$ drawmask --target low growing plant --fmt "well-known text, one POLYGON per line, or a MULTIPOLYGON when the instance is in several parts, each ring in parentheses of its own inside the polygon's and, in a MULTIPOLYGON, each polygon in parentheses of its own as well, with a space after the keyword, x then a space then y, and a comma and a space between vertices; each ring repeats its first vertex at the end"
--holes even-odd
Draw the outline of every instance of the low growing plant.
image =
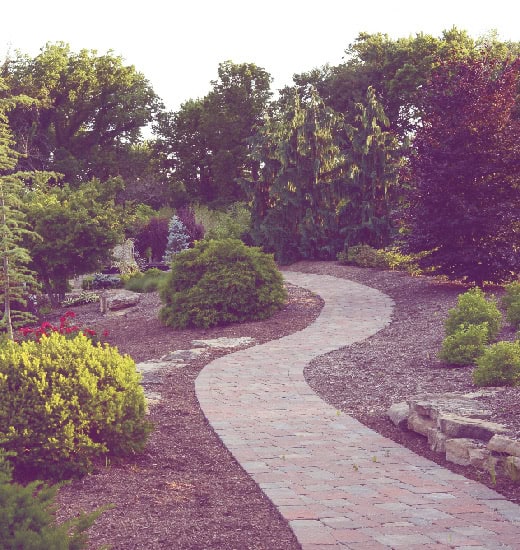
POLYGON ((182 252, 173 257, 171 270, 159 292, 164 305, 160 311, 160 318, 163 323, 176 328, 197 327, 209 327, 237 322, 264 319, 270 316, 284 304, 286 296, 282 277, 276 266, 272 255, 265 254, 258 248, 248 247, 238 239, 226 239, 221 241, 205 240, 197 242, 193 248, 182 252))
POLYGON ((99 301, 99 295, 93 292, 83 291, 77 295, 72 295, 65 298, 60 304, 64 307, 69 307, 94 303, 99 301))
POLYGON ((84 514, 58 525, 55 520, 55 501, 58 485, 48 486, 39 481, 34 481, 25 486, 12 482, 12 468, 9 462, 5 460, 3 453, 0 449, 0 546, 6 550, 41 550, 45 549, 62 550, 79 550, 87 547, 87 536, 86 531, 106 508, 101 508, 89 514, 84 514))
POLYGON ((463 366, 475 364, 476 360, 484 354, 488 340, 488 330, 487 323, 483 323, 479 325, 461 325, 454 333, 447 336, 442 343, 442 347, 438 355, 441 360, 449 364, 463 366))
POLYGON ((155 268, 153 268, 143 273, 139 273, 132 276, 125 281, 124 288, 131 291, 136 292, 144 293, 157 291, 162 283, 166 280, 167 273, 155 268))
POLYGON ((142 450, 151 427, 145 416, 145 398, 134 361, 128 356, 120 355, 117 349, 107 345, 95 344, 81 333, 70 339, 58 332, 53 332, 48 336, 42 334, 38 341, 9 342, 0 349, 0 447, 15 456, 8 458, 13 463, 15 476, 33 479, 37 477, 64 479, 89 472, 95 459, 109 455, 119 458, 142 450))
POLYGON ((120 275, 116 275, 100 273, 95 273, 94 275, 84 278, 82 282, 82 286, 83 290, 98 290, 116 288, 121 288, 123 285, 120 275))
POLYGON ((480 288, 476 287, 458 296, 457 306, 449 310, 447 318, 445 322, 445 330, 447 336, 451 335, 458 331, 461 325, 479 325, 483 323, 487 323, 488 335, 488 341, 491 342, 497 337, 501 327, 502 315, 497 306, 496 300, 492 298, 488 301, 483 291, 480 288))
POLYGON ((477 366, 473 372, 473 379, 475 384, 479 386, 516 386, 520 385, 520 341, 511 342, 503 341, 494 344, 486 349, 484 353, 477 361, 477 366))
POLYGON ((506 320, 516 328, 520 328, 520 281, 515 281, 505 286, 505 295, 502 297, 501 302, 502 306, 506 309, 506 320))

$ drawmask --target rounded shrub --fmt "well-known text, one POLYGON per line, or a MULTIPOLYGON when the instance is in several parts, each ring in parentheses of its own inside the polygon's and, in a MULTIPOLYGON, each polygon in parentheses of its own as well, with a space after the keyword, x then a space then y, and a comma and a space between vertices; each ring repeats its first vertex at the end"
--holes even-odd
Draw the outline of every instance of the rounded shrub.
POLYGON ((164 305, 160 311, 160 319, 165 324, 176 328, 197 327, 205 328, 232 323, 263 319, 269 317, 284 304, 286 297, 282 276, 276 266, 272 255, 263 253, 259 248, 248 247, 236 239, 198 241, 193 248, 174 255, 171 270, 159 292, 164 305))
POLYGON ((473 372, 473 379, 476 385, 481 386, 516 386, 520 385, 520 341, 511 342, 505 341, 491 345, 477 361, 477 366, 473 372))
POLYGON ((15 474, 30 478, 39 477, 63 479, 88 472, 94 459, 103 455, 121 456, 142 450, 151 427, 145 416, 145 399, 134 361, 128 356, 121 356, 116 348, 94 343, 82 333, 71 339, 54 331, 48 336, 43 336, 37 341, 9 342, 0 349, 0 446, 9 453, 14 453, 13 462, 15 474))
POLYGON ((484 354, 488 340, 488 330, 487 323, 483 323, 479 325, 460 325, 458 329, 452 334, 446 337, 442 343, 442 347, 438 355, 441 360, 449 364, 462 366, 475 364, 476 359, 484 354))
POLYGON ((502 316, 494 299, 487 300, 483 292, 480 288, 476 287, 458 296, 458 302, 456 307, 449 310, 445 325, 446 335, 451 335, 458 331, 461 325, 479 325, 483 323, 487 323, 488 335, 488 341, 494 340, 497 336, 501 328, 502 316))

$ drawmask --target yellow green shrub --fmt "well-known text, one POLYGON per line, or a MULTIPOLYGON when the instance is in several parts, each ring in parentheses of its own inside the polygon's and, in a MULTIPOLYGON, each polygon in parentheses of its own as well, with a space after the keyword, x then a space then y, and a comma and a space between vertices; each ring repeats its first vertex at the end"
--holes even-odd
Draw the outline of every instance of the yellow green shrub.
POLYGON ((0 444, 6 451, 16 453, 12 460, 16 475, 35 478, 47 477, 63 479, 89 471, 94 459, 103 455, 121 456, 142 450, 151 427, 145 416, 145 398, 134 362, 130 357, 119 354, 118 350, 107 345, 95 344, 81 333, 71 340, 58 333, 53 333, 37 341, 7 342, 0 350, 0 444))

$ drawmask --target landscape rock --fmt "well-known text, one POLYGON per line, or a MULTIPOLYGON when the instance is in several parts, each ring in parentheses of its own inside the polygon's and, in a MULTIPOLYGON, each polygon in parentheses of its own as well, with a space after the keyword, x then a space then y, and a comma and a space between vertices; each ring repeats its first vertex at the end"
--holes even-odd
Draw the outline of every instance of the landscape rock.
POLYGON ((250 337, 231 338, 227 337, 216 338, 218 339, 197 340, 193 340, 192 343, 195 346, 201 346, 215 348, 232 348, 239 347, 244 345, 248 345, 255 342, 254 338, 250 337))
POLYGON ((487 442, 496 434, 506 431, 504 426, 496 423, 484 420, 472 418, 468 418, 454 414, 447 413, 443 413, 437 419, 437 426, 447 436, 453 438, 464 438, 479 439, 487 442))
POLYGON ((489 441, 487 446, 489 450, 496 452, 515 456, 516 457, 520 457, 520 441, 511 438, 500 434, 495 434, 489 441))
POLYGON ((440 394, 427 394, 416 396, 408 400, 411 410, 422 416, 430 417, 432 420, 436 420, 442 413, 451 413, 466 417, 473 418, 488 419, 491 415, 490 411, 484 408, 475 398, 495 392, 487 390, 470 393, 453 392, 440 394))
POLYGON ((420 415, 413 411, 408 418, 407 425, 409 429, 427 437, 430 430, 436 428, 435 422, 429 418, 420 415))
POLYGON ((451 439, 446 439, 445 443, 446 455, 446 460, 463 466, 467 466, 471 464, 470 453, 470 449, 473 450, 479 449, 483 447, 483 443, 479 440, 467 438, 455 438, 451 439))
POLYGON ((431 428, 428 432, 427 436, 430 449, 436 452, 443 453, 445 452, 445 444, 447 437, 443 432, 436 428, 431 428))
POLYGON ((122 289, 123 290, 111 290, 103 293, 100 298, 100 310, 105 313, 108 311, 115 311, 135 306, 139 303, 141 296, 139 293, 134 292, 122 289))
POLYGON ((406 426, 407 422, 410 412, 410 408, 407 402, 394 403, 388 410, 387 414, 389 418, 395 426, 402 428, 406 426))
POLYGON ((504 470, 508 477, 514 482, 520 482, 520 458, 515 456, 508 456, 504 461, 504 470))

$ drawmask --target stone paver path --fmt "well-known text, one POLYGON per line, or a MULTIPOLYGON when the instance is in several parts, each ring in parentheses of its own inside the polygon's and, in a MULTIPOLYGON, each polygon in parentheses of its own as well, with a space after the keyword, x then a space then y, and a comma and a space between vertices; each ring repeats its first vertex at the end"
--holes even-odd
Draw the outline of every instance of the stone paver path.
POLYGON ((390 323, 393 304, 390 298, 376 290, 342 279, 285 271, 287 281, 317 293, 324 299, 325 305, 319 318, 307 328, 292 335, 219 358, 204 368, 196 382, 196 390, 202 408, 213 428, 244 469, 251 475, 287 520, 304 549, 335 547, 366 550, 395 548, 442 549, 520 549, 520 508, 485 486, 450 472, 367 428, 352 418, 335 410, 318 397, 305 382, 302 369, 315 357, 369 337, 390 323))

